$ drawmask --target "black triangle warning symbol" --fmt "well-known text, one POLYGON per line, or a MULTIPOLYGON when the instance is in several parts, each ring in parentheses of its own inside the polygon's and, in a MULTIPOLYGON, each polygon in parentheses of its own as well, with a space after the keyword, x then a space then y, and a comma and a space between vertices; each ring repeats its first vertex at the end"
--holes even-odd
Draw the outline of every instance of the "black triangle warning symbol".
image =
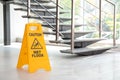
POLYGON ((37 39, 38 38, 35 38, 32 44, 31 49, 43 49, 43 48, 40 43, 37 39))

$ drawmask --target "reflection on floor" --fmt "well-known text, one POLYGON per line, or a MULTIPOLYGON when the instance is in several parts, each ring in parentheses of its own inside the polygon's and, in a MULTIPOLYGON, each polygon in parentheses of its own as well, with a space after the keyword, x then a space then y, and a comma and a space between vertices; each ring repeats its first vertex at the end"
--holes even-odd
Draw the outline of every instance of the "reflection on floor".
POLYGON ((0 80, 120 80, 120 51, 116 50, 110 50, 105 53, 97 55, 87 56, 82 56, 72 55, 61 53, 60 54, 59 50, 64 49, 66 49, 66 47, 52 46, 47 46, 47 50, 49 55, 50 63, 51 63, 52 71, 48 72, 44 71, 45 70, 40 70, 36 72, 31 74, 27 72, 27 68, 26 67, 23 69, 16 69, 16 66, 20 49, 21 44, 16 44, 16 43, 9 46, 4 46, 0 45, 0 80))

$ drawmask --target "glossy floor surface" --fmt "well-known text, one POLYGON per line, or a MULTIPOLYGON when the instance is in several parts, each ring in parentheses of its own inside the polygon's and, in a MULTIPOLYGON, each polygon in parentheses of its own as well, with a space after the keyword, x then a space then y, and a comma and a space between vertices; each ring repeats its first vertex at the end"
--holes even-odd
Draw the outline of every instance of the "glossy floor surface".
POLYGON ((48 55, 49 55, 50 62, 52 69, 50 72, 47 72, 43 70, 40 70, 32 74, 27 72, 27 68, 26 67, 22 69, 16 69, 16 66, 20 49, 20 44, 13 44, 10 46, 6 46, 0 45, 0 80, 120 80, 120 50, 118 49, 114 50, 110 50, 102 54, 89 56, 83 56, 71 55, 58 52, 60 51, 58 50, 65 49, 65 47, 47 46, 48 55))

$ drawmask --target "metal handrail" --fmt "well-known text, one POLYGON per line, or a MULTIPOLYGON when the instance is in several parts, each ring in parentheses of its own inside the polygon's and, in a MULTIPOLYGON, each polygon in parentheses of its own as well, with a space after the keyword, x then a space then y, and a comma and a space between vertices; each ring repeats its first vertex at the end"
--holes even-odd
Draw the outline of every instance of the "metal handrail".
MULTIPOLYGON (((94 15, 90 13, 85 9, 81 6, 78 7, 80 7, 86 12, 88 13, 94 17, 98 19, 100 19, 94 15)), ((94 6, 97 7, 88 1, 86 0, 84 0, 86 1, 93 6, 94 6)), ((112 15, 104 11, 101 12, 104 12, 105 14, 112 15)), ((103 20, 100 21, 105 22, 103 20)), ((99 9, 98 6, 97 8, 99 9)))
POLYGON ((41 4, 41 3, 36 0, 34 0, 36 3, 44 9, 53 16, 55 17, 55 15, 42 5, 41 4))
POLYGON ((56 18, 56 41, 58 41, 59 33, 61 36, 65 36, 63 34, 59 32, 59 21, 64 22, 57 16, 59 15, 58 10, 59 6, 60 7, 57 1, 56 6, 56 16, 53 14, 51 13, 53 12, 51 12, 46 8, 40 4, 37 0, 33 0, 37 3, 43 8, 47 11, 56 18))
POLYGON ((30 7, 29 6, 25 4, 23 0, 20 0, 23 4, 35 14, 38 16, 44 21, 52 28, 53 28, 54 31, 56 29, 48 22, 41 16, 30 7))
POLYGON ((115 4, 107 0, 104 0, 107 2, 115 6, 115 4))
MULTIPOLYGON (((96 18, 99 19, 99 18, 94 15, 90 13, 85 9, 81 6, 79 4, 79 7, 83 8, 83 10, 91 15, 96 18)), ((99 8, 94 5, 88 1, 86 0, 87 2, 99 9, 99 8)), ((105 14, 112 15, 104 11, 101 12, 104 12, 105 14)), ((70 8, 66 6, 69 10, 70 8)), ((103 19, 102 22, 104 22, 103 19)))
POLYGON ((86 2, 98 9, 100 8, 95 5, 91 3, 87 0, 85 0, 86 2))
MULTIPOLYGON (((96 16, 90 13, 85 9, 81 6, 78 7, 80 7, 86 12, 88 13, 95 18, 99 20, 100 19, 96 16)), ((101 20, 101 22, 106 22, 103 20, 101 20)), ((86 19, 84 19, 88 21, 86 22, 90 22, 86 19)), ((81 15, 81 17, 82 17, 82 16, 81 15)))
POLYGON ((62 7, 58 4, 51 0, 50 0, 51 2, 60 8, 63 9, 63 7, 62 7))
MULTIPOLYGON (((37 4, 47 11, 49 13, 55 18, 57 17, 45 7, 42 5, 41 4, 41 3, 36 0, 34 0, 37 4)), ((63 22, 60 18, 59 20, 62 22, 63 22)))
MULTIPOLYGON (((35 14, 38 16, 44 21, 52 28, 53 28, 54 31, 56 29, 48 22, 41 16, 35 11, 30 7, 29 6, 25 4, 23 0, 19 0, 28 8, 35 14)), ((60 35, 63 36, 63 34, 59 32, 60 35)))
MULTIPOLYGON (((85 0, 86 2, 98 9, 100 8, 91 3, 87 0, 85 0)), ((101 10, 103 12, 106 14, 108 14, 111 15, 105 11, 101 10)))
POLYGON ((94 15, 90 13, 85 9, 81 6, 78 6, 84 9, 83 10, 91 15, 96 18, 99 19, 99 18, 94 15))
POLYGON ((51 24, 48 23, 50 22, 48 22, 41 16, 30 7, 25 4, 24 2, 25 1, 19 0, 23 2, 23 4, 35 14, 38 16, 44 21, 52 28, 55 29, 51 24))
MULTIPOLYGON (((113 3, 107 0, 104 0, 107 2, 111 4, 114 8, 114 15, 113 19, 114 17, 113 24, 113 44, 115 47, 116 43, 116 39, 115 41, 116 37, 116 19, 115 15, 116 11, 115 12, 116 8, 116 5, 113 3)), ((103 0, 98 0, 100 1, 99 4, 99 8, 93 4, 86 0, 84 0, 93 6, 99 9, 100 14, 99 15, 99 19, 98 17, 99 21, 99 29, 100 29, 99 33, 100 31, 99 36, 101 36, 101 28, 103 27, 101 27, 103 20, 101 18, 102 14, 101 16, 101 12, 105 12, 103 13, 109 14, 107 12, 103 11, 102 11, 101 6, 101 1, 103 0)), ((84 8, 83 7, 83 9, 84 9, 84 8)), ((93 15, 92 14, 92 16, 93 16, 93 15)), ((97 17, 96 16, 96 18, 97 18, 97 17)))

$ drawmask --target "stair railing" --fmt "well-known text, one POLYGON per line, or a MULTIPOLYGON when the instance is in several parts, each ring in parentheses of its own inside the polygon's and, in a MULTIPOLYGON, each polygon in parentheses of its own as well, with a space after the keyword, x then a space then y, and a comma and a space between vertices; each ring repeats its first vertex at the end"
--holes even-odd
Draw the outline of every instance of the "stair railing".
MULTIPOLYGON (((74 34, 75 30, 74 32, 75 24, 75 0, 71 0, 71 44, 70 48, 71 50, 71 54, 75 53, 73 52, 74 48, 74 37, 75 35, 74 34)), ((67 5, 66 7, 68 8, 67 5)), ((69 7, 69 9, 70 9, 70 8, 69 7)))
POLYGON ((59 4, 59 0, 56 0, 56 41, 60 40, 59 39, 59 5, 58 7, 59 4))
POLYGON ((55 1, 50 0, 51 2, 60 8, 63 9, 63 7, 62 7, 57 3, 53 2, 55 1))
POLYGON ((50 14, 55 17, 57 17, 45 7, 42 5, 41 4, 41 3, 36 0, 34 0, 36 3, 44 9, 50 14))
MULTIPOLYGON (((87 0, 85 0, 86 2, 98 9, 100 8, 91 3, 87 0)), ((100 10, 106 14, 110 14, 109 13, 103 10, 100 10)))
MULTIPOLYGON (((59 17, 59 7, 63 9, 63 8, 59 6, 59 0, 56 0, 56 4, 55 2, 56 8, 56 16, 46 8, 42 5, 41 6, 41 2, 40 4, 37 0, 34 0, 35 2, 48 12, 53 16, 56 18, 56 32, 55 30, 56 34, 56 41, 60 40, 59 39, 59 33, 62 37, 63 36, 62 33, 59 32, 59 21, 62 22, 63 22, 59 17)), ((53 2, 54 1, 50 0, 51 1, 53 2)))
MULTIPOLYGON (((35 0, 34 0, 36 3, 44 9, 55 18, 57 17, 50 11, 48 10, 50 9, 48 9, 42 5, 39 1, 35 0)), ((59 20, 62 22, 63 22, 61 19, 59 20)), ((57 7, 57 4, 56 5, 57 7)))
POLYGON ((44 21, 52 28, 55 29, 52 25, 48 22, 41 16, 35 11, 31 8, 29 4, 30 4, 30 1, 31 0, 28 0, 29 3, 26 5, 23 0, 19 0, 27 7, 27 12, 29 13, 26 13, 30 15, 30 13, 31 11, 38 16, 44 21))
POLYGON ((113 15, 114 13, 113 17, 114 21, 113 19, 113 46, 117 45, 116 44, 116 5, 113 3, 107 0, 104 1, 106 1, 112 5, 114 9, 112 10, 114 10, 113 15))
MULTIPOLYGON (((38 16, 44 21, 54 30, 56 29, 48 22, 41 16, 35 11, 30 7, 28 6, 30 5, 26 5, 23 0, 19 0, 28 8, 28 12, 30 10, 31 11, 38 16)), ((59 32, 60 35, 63 36, 63 34, 59 32)), ((27 4, 30 4, 30 1, 28 0, 29 3, 27 4)), ((29 14, 30 14, 30 13, 29 12, 29 14)))
POLYGON ((75 15, 74 17, 75 13, 75 0, 72 0, 71 5, 71 51, 73 55, 74 45, 74 34, 75 22, 75 15))
MULTIPOLYGON (((99 9, 99 19, 98 17, 99 21, 99 37, 100 39, 102 35, 101 31, 102 33, 102 21, 103 23, 102 16, 102 12, 106 13, 107 12, 102 11, 102 0, 99 0, 99 8, 93 4, 86 0, 85 0, 86 2, 99 9)), ((107 0, 104 0, 109 3, 114 7, 113 12, 114 12, 113 19, 113 46, 117 45, 116 44, 116 15, 115 17, 116 13, 116 5, 113 3, 107 0)), ((84 9, 84 8, 83 7, 83 9, 84 9)), ((107 14, 108 14, 109 13, 107 13, 107 14)), ((97 17, 96 16, 96 18, 97 18, 97 17)))
MULTIPOLYGON (((63 8, 59 6, 59 0, 56 0, 56 4, 54 1, 50 0, 50 1, 56 5, 56 16, 51 13, 48 9, 43 6, 36 0, 33 0, 37 3, 43 8, 56 18, 56 32, 55 30, 56 34, 56 41, 60 40, 59 39, 59 32, 60 34, 59 29, 59 21, 62 22, 63 22, 59 17, 59 7, 63 9, 63 8)), ((62 34, 62 36, 63 36, 63 35, 62 34)))

